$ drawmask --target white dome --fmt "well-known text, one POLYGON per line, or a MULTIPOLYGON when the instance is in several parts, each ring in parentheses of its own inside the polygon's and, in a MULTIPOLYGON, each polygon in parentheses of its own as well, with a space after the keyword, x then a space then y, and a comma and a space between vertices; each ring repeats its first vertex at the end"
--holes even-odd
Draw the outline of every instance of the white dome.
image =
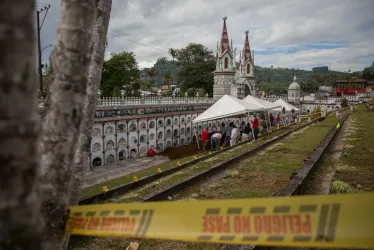
POLYGON ((291 90, 301 90, 301 89, 300 85, 296 82, 297 79, 295 74, 293 81, 290 85, 288 89, 291 90))
POLYGON ((300 90, 301 89, 300 85, 296 82, 292 82, 294 83, 291 83, 288 89, 291 90, 300 90))

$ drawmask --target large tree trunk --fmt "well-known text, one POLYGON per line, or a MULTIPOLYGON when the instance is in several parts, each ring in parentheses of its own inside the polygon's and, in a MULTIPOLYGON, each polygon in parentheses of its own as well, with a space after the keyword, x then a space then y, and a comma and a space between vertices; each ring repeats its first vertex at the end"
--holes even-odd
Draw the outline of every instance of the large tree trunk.
POLYGON ((69 204, 74 205, 78 204, 83 183, 83 177, 84 173, 90 166, 89 155, 91 151, 91 141, 92 137, 91 134, 93 126, 94 113, 96 104, 97 93, 100 86, 105 50, 106 40, 110 17, 112 2, 112 0, 99 0, 97 8, 96 24, 93 36, 93 48, 91 56, 91 61, 89 69, 89 74, 87 89, 87 94, 84 109, 83 119, 81 125, 79 138, 75 155, 75 167, 73 171, 74 175, 72 180, 71 187, 72 191, 69 204))
POLYGON ((51 66, 53 73, 53 81, 50 87, 46 107, 46 112, 43 124, 43 131, 41 143, 41 150, 42 156, 39 195, 42 200, 42 213, 45 220, 46 228, 43 241, 43 249, 52 249, 57 250, 62 248, 65 235, 64 229, 68 213, 70 182, 72 178, 72 166, 82 118, 88 78, 87 76, 92 46, 92 36, 96 12, 96 0, 61 0, 61 11, 54 51, 51 58, 51 66))
POLYGON ((0 4, 0 108, 0 184, 1 188, 0 203, 0 249, 41 249, 40 241, 41 231, 40 223, 39 202, 36 193, 36 186, 38 175, 39 160, 37 146, 40 127, 40 119, 37 112, 37 98, 36 91, 37 87, 35 50, 36 46, 35 42, 34 9, 34 0, 19 0, 17 1, 5 1, 0 4))

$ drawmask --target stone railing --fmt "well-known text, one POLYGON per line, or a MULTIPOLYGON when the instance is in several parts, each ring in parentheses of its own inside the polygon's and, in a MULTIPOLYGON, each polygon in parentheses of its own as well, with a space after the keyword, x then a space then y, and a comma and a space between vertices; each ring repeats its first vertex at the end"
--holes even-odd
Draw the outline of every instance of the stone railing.
POLYGON ((123 98, 117 97, 104 97, 98 99, 96 103, 96 107, 109 107, 118 106, 141 105, 150 105, 185 104, 203 104, 207 103, 212 105, 214 102, 213 98, 201 97, 127 97, 123 98))

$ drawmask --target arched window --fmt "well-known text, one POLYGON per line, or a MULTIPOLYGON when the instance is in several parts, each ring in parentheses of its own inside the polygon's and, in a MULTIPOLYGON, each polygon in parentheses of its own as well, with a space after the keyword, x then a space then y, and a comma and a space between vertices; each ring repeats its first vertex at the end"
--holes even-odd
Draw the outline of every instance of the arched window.
POLYGON ((228 67, 228 60, 227 56, 224 60, 224 68, 227 69, 228 67))
POLYGON ((247 74, 251 73, 250 72, 250 64, 247 64, 247 74))

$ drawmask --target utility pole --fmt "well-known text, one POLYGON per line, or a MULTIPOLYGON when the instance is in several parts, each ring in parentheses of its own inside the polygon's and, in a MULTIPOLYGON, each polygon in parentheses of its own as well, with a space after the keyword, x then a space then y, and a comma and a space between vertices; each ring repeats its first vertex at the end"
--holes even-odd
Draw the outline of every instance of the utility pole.
POLYGON ((38 71, 39 77, 40 91, 40 95, 43 99, 45 96, 43 86, 43 80, 42 67, 43 69, 42 60, 42 53, 40 37, 40 31, 41 29, 47 14, 50 7, 50 5, 49 5, 36 11, 37 17, 37 29, 38 47, 38 71), (40 13, 44 12, 42 11, 47 11, 44 16, 42 23, 40 25, 40 13))

